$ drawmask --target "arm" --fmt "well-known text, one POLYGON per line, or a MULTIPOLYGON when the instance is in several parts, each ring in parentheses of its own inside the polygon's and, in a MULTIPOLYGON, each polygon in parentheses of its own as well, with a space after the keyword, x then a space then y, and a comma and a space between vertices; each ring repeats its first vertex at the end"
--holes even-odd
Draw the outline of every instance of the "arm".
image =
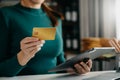
MULTIPOLYGON (((61 63, 65 62, 65 60, 63 48, 63 44, 61 44, 62 46, 62 51, 61 51, 59 56, 57 58, 57 65, 61 64, 61 63)), ((62 22, 63 21, 59 20, 59 26, 58 24, 59 31, 61 35, 61 39, 62 37, 62 22)), ((62 41, 63 43, 63 40, 62 41)))
POLYGON ((9 50, 10 52, 9 47, 9 40, 10 42, 9 37, 10 37, 9 34, 9 29, 7 25, 7 21, 5 19, 4 14, 3 16, 2 12, 0 12, 0 76, 14 76, 18 74, 24 67, 19 65, 17 58, 17 55, 15 55, 11 57, 10 56, 9 50))
MULTIPOLYGON (((90 72, 90 70, 92 66, 92 60, 88 60, 86 63, 82 62, 80 62, 74 65, 75 70, 77 73, 82 74, 89 72, 90 72)), ((65 61, 63 52, 58 56, 58 64, 59 64, 65 61)), ((61 24, 62 24, 60 20, 59 23, 60 23, 59 26, 60 32, 62 35, 62 29, 61 24)), ((74 73, 74 70, 73 69, 69 69, 71 70, 67 70, 69 71, 67 72, 74 73)), ((63 49, 61 50, 63 51, 63 49)), ((63 45, 63 44, 62 43, 62 45, 63 45)))
POLYGON ((61 63, 65 62, 64 53, 65 52, 61 52, 59 56, 57 58, 57 65, 61 64, 61 63))
POLYGON ((10 47, 10 42, 11 44, 10 39, 11 35, 8 35, 11 33, 9 33, 10 31, 9 26, 8 22, 9 23, 8 19, 5 19, 6 16, 3 15, 1 11, 0 13, 0 37, 1 35, 0 41, 0 45, 3 45, 1 46, 0 47, 0 76, 16 76, 25 66, 35 55, 41 48, 43 46, 44 42, 44 40, 40 40, 37 38, 31 37, 27 37, 20 41, 20 47, 21 51, 20 52, 15 54, 16 55, 11 55, 10 50, 11 52, 10 47))
MULTIPOLYGON (((61 63, 65 62, 64 53, 65 52, 61 52, 59 56, 57 58, 57 65, 61 64, 61 63)), ((66 73, 66 71, 58 71, 60 72, 56 72, 59 73, 66 73)))

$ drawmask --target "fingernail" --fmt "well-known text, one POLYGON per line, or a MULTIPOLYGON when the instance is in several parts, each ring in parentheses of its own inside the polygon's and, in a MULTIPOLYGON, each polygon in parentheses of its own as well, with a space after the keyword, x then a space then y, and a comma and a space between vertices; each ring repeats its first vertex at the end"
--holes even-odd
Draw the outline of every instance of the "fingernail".
POLYGON ((83 62, 80 62, 80 64, 83 64, 83 62))
POLYGON ((42 47, 43 45, 44 44, 39 45, 42 47))
POLYGON ((45 42, 45 40, 40 41, 44 44, 45 42))
POLYGON ((38 51, 42 49, 40 48, 38 48, 38 51))
POLYGON ((36 40, 40 40, 38 38, 34 38, 36 40))
POLYGON ((75 64, 74 67, 77 67, 78 65, 79 64, 75 64))

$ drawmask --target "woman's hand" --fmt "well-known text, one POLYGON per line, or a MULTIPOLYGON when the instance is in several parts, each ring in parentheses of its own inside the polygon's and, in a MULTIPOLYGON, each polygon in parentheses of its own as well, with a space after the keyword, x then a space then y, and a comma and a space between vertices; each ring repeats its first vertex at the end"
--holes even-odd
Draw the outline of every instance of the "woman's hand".
POLYGON ((73 73, 84 74, 90 72, 90 71, 92 67, 92 60, 90 58, 86 63, 82 62, 78 63, 74 65, 75 70, 69 69, 68 71, 69 73, 73 73))
POLYGON ((34 57, 37 52, 41 50, 41 48, 45 42, 44 40, 40 40, 37 38, 31 37, 27 37, 23 39, 20 43, 21 50, 18 54, 18 56, 17 54, 19 64, 23 66, 32 58, 34 57))
POLYGON ((77 73, 82 74, 84 74, 90 72, 90 71, 92 67, 92 60, 90 58, 86 63, 82 62, 79 63, 74 65, 74 69, 75 68, 77 73))
POLYGON ((110 40, 109 41, 110 45, 113 47, 115 47, 116 52, 119 53, 120 53, 120 41, 119 41, 116 39, 112 39, 110 40))

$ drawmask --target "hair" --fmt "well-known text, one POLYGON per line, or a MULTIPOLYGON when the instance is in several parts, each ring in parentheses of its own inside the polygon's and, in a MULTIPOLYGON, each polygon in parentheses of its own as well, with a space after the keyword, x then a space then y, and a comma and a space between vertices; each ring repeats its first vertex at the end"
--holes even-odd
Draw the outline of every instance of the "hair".
POLYGON ((43 10, 46 12, 50 19, 53 27, 54 27, 58 26, 59 22, 58 23, 58 18, 62 19, 63 21, 64 18, 62 14, 52 9, 45 3, 43 3, 42 6, 43 10))

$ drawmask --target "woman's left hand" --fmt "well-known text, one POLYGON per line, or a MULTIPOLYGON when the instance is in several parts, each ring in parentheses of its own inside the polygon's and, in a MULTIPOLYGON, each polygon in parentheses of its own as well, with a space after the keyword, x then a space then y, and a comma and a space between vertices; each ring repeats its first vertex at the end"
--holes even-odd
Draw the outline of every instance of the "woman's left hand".
POLYGON ((92 60, 90 58, 86 63, 82 62, 75 64, 74 67, 75 68, 77 73, 82 74, 84 74, 90 72, 90 71, 92 67, 92 60))

